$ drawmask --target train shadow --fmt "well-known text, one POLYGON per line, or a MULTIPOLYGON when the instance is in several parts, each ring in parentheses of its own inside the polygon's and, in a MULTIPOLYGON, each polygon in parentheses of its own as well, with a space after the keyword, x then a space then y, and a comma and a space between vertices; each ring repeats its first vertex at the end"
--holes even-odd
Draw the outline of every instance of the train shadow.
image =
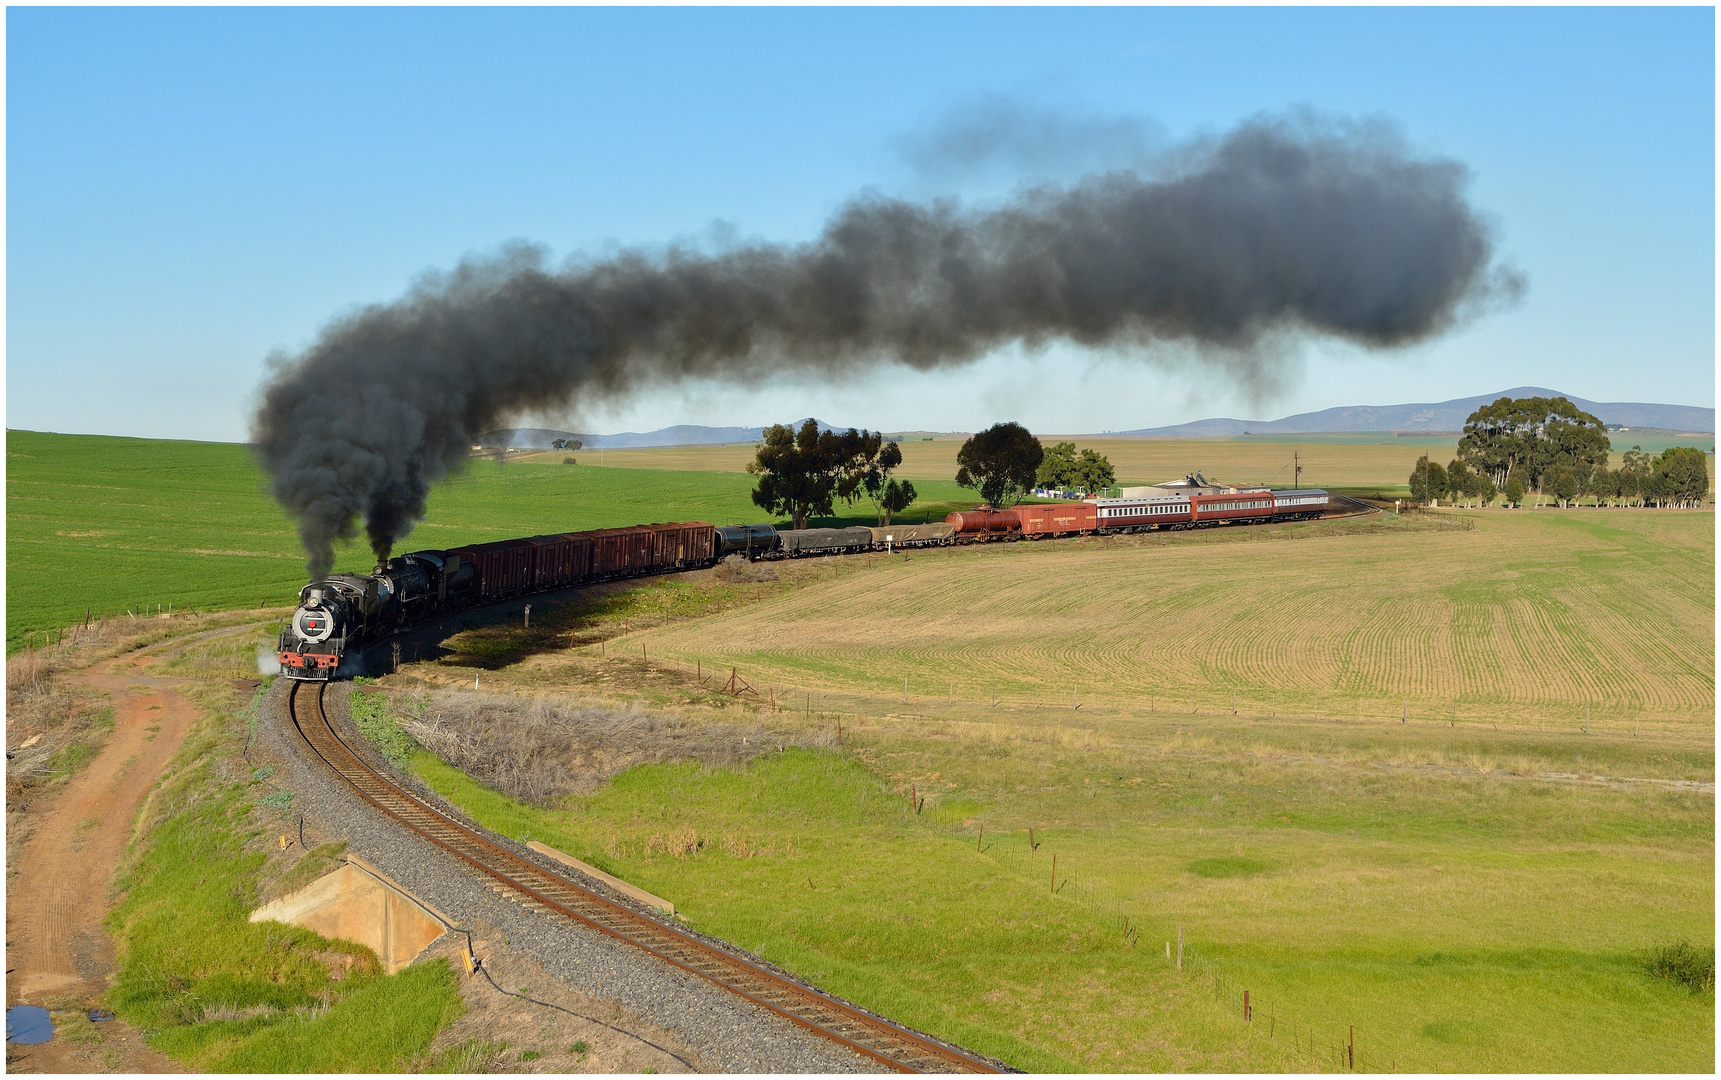
POLYGON ((509 667, 534 656, 597 643, 615 635, 605 627, 624 593, 662 580, 653 576, 582 585, 498 602, 462 611, 414 628, 368 648, 363 657, 361 675, 378 676, 392 672, 405 663, 432 663, 491 671, 509 667))

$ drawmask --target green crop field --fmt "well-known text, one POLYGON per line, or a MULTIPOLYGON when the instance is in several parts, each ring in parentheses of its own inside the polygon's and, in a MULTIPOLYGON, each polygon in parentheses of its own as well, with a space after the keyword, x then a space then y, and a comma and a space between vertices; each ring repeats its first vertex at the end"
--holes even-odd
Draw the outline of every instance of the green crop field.
MULTIPOLYGON (((122 615, 155 606, 215 610, 290 604, 305 581, 304 560, 293 525, 267 494, 265 478, 243 445, 7 432, 7 649, 22 648, 28 633, 79 623, 87 611, 122 615)), ((620 526, 662 520, 760 521, 768 518, 749 499, 755 479, 743 473, 576 466, 543 467, 477 459, 465 473, 437 487, 427 516, 400 550, 441 547, 539 533, 620 526)), ((973 504, 954 483, 928 484, 907 519, 941 518, 952 509, 973 504)), ((341 551, 337 570, 367 573, 374 561, 361 543, 341 551)), ((818 524, 873 521, 869 505, 839 506, 842 515, 818 524)))

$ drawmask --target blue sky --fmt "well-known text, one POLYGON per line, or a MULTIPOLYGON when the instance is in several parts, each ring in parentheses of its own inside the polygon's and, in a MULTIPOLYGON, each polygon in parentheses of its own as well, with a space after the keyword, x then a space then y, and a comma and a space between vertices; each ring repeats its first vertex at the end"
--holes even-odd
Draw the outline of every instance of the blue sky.
POLYGON ((525 238, 561 256, 723 234, 790 243, 812 237, 832 211, 860 190, 985 202, 1024 182, 1128 163, 1096 155, 1045 154, 965 169, 920 169, 904 149, 952 112, 1001 95, 1032 109, 1174 142, 1294 107, 1390 119, 1418 151, 1459 159, 1473 171, 1472 200, 1496 222, 1502 254, 1530 279, 1523 302, 1412 349, 1378 354, 1316 341, 1295 348, 1285 395, 1260 402, 1172 355, 1000 354, 960 373, 920 376, 889 367, 859 384, 676 388, 564 421, 583 430, 651 429, 675 423, 758 424, 810 415, 874 428, 964 430, 1011 418, 1044 432, 1119 430, 1219 415, 1266 417, 1336 405, 1438 400, 1536 383, 1594 399, 1714 404, 1714 17, 1711 9, 574 9, 10 9, 7 13, 7 423, 10 427, 238 441, 272 351, 301 349, 335 315, 400 295, 417 274, 525 238))

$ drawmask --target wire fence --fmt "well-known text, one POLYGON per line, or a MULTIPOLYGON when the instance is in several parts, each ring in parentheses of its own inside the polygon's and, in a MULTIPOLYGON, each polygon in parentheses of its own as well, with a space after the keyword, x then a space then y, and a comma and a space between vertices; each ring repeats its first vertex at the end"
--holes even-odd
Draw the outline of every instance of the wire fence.
POLYGON ((1051 847, 1036 831, 987 834, 983 831, 972 841, 964 840, 964 846, 1051 896, 1083 907, 1101 928, 1115 934, 1123 947, 1152 952, 1164 941, 1164 962, 1210 989, 1216 1002, 1247 1028, 1250 1037, 1275 1041, 1288 1067, 1306 1067, 1313 1071, 1430 1073, 1449 1070, 1450 1066, 1408 1053, 1390 1039, 1350 1023, 1304 1016, 1260 995, 1239 965, 1220 959, 1186 938, 1181 927, 1174 928, 1142 917, 1138 908, 1114 889, 1083 875, 1081 862, 1051 847))
POLYGON ((1398 694, 1208 687, 1143 689, 1073 682, 1059 688, 1000 682, 977 685, 952 678, 916 680, 913 674, 870 679, 871 691, 823 685, 809 679, 774 681, 772 674, 742 670, 731 662, 652 653, 644 645, 615 640, 578 646, 579 651, 600 658, 632 658, 683 671, 708 690, 757 693, 759 702, 774 711, 903 719, 913 717, 970 719, 977 707, 994 714, 1061 713, 1077 718, 1186 720, 1192 724, 1229 720, 1242 722, 1281 721, 1402 728, 1569 734, 1624 738, 1650 734, 1691 734, 1693 722, 1714 724, 1714 709, 1687 714, 1618 701, 1475 700, 1461 696, 1446 698, 1398 694), (737 672, 748 690, 738 691, 727 681, 737 672))

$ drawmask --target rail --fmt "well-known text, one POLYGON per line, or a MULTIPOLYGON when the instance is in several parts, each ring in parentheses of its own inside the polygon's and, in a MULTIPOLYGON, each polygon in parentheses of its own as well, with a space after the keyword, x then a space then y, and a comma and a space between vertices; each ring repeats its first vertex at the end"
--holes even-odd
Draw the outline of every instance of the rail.
POLYGON ((409 794, 371 768, 337 733, 323 705, 327 685, 316 684, 314 718, 301 715, 299 693, 312 685, 295 682, 289 691, 288 710, 292 725, 314 754, 368 803, 523 898, 527 905, 551 911, 652 955, 863 1056, 901 1072, 958 1072, 997 1073, 1003 1070, 979 1058, 871 1014, 769 970, 670 925, 608 899, 497 844, 409 794))

